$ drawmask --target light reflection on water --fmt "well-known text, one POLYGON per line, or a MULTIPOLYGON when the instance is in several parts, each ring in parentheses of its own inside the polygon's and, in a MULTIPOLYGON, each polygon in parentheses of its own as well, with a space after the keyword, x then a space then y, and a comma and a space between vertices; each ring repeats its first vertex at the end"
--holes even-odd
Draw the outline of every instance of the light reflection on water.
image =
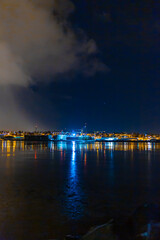
MULTIPOLYGON (((160 149, 160 143, 142 142, 143 143, 137 142, 139 143, 134 142, 128 143, 130 142, 119 143, 109 142, 103 143, 97 142, 93 143, 81 142, 76 142, 80 151, 83 150, 96 150, 100 151, 106 149, 117 151, 131 151, 135 150, 146 151, 151 151, 160 149)), ((7 153, 15 152, 15 150, 23 150, 21 151, 29 150, 33 150, 37 148, 40 150, 50 149, 50 151, 54 151, 54 150, 58 151, 62 151, 67 149, 70 143, 68 142, 56 142, 56 143, 51 141, 49 142, 34 142, 14 141, 8 141, 0 140, 0 151, 3 152, 3 150, 9 152, 7 153)))
POLYGON ((81 184, 77 166, 77 162, 78 160, 76 157, 76 143, 74 140, 72 143, 72 152, 69 167, 67 181, 66 185, 67 184, 65 192, 65 200, 64 211, 65 213, 67 209, 67 215, 69 214, 70 219, 79 219, 83 216, 83 212, 84 208, 83 203, 84 194, 82 188, 81 189, 81 184))
POLYGON ((158 201, 160 198, 160 177, 159 173, 160 169, 160 143, 105 143, 65 142, 40 142, 8 141, 0 141, 0 227, 6 234, 8 227, 15 236, 13 239, 31 239, 31 236, 18 237, 20 227, 29 231, 28 229, 34 229, 32 233, 35 239, 45 239, 41 237, 37 237, 38 231, 43 232, 48 232, 48 239, 56 238, 55 229, 59 227, 59 231, 63 232, 62 223, 64 219, 76 221, 81 220, 85 215, 90 219, 106 214, 104 209, 115 211, 116 213, 126 210, 133 210, 136 206, 148 201, 158 201), (32 216, 28 213, 30 208, 32 209, 32 216), (44 220, 48 223, 43 225, 44 220))

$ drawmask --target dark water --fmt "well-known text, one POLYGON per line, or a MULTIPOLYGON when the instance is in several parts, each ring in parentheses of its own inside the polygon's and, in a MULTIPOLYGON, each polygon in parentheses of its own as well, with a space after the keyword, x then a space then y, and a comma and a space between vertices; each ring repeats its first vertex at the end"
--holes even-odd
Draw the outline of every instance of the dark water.
POLYGON ((160 144, 142 143, 96 143, 90 144, 70 142, 71 143, 46 143, 20 142, 0 141, 0 239, 8 240, 9 239, 17 240, 34 239, 52 239, 62 237, 66 234, 73 233, 83 233, 92 225, 107 220, 111 217, 117 216, 121 214, 131 214, 136 207, 146 202, 160 202, 160 144))

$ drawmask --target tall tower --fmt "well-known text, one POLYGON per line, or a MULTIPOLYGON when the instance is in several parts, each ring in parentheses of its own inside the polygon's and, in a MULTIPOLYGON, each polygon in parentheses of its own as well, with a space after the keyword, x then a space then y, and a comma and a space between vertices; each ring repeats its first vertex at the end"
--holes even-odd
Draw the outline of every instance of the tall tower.
POLYGON ((84 133, 87 133, 87 123, 85 123, 84 129, 84 133))
POLYGON ((35 123, 35 134, 38 130, 38 125, 39 124, 35 123))

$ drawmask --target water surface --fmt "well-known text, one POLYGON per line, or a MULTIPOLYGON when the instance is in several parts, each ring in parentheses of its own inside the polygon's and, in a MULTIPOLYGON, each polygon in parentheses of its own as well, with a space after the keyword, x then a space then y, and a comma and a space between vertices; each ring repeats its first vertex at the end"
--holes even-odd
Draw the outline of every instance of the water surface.
POLYGON ((159 202, 160 198, 160 143, 92 143, 88 144, 84 142, 79 143, 75 142, 62 142, 56 143, 50 142, 40 143, 32 142, 0 141, 0 239, 8 240, 9 239, 17 240, 34 239, 52 239, 62 237, 66 234, 73 233, 83 233, 92 225, 106 220, 113 216, 117 216, 121 214, 131 214, 136 207, 146 202, 159 202))

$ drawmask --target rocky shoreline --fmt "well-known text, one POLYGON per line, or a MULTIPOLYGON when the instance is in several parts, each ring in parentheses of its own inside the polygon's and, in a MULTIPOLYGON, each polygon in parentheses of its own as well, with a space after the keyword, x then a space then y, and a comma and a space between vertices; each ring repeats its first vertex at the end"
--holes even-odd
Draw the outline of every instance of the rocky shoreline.
POLYGON ((123 221, 123 219, 112 219, 108 222, 102 225, 91 228, 84 236, 71 236, 69 235, 65 237, 65 240, 160 240, 160 206, 157 204, 149 203, 151 204, 145 204, 137 208, 132 215, 127 218, 127 220, 123 221))

